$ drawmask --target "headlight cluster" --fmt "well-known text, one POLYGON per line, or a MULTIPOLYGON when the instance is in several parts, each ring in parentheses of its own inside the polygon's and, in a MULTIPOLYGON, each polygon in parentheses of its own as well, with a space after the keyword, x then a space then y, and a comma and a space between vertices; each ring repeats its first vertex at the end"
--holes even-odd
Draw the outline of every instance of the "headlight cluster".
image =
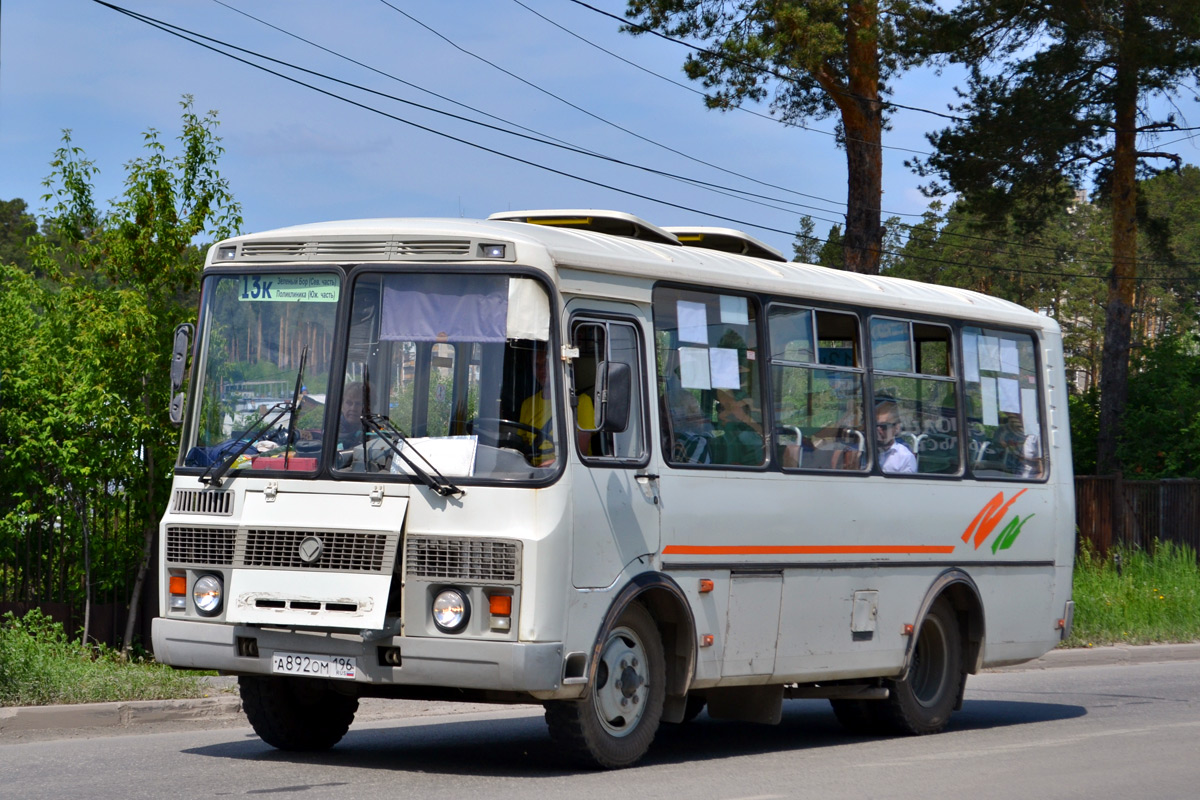
POLYGON ((208 574, 198 578, 193 585, 192 592, 193 601, 198 613, 204 616, 215 616, 221 612, 223 604, 223 590, 222 581, 218 575, 208 574))
POLYGON ((458 589, 445 589, 438 594, 434 601, 432 610, 433 620, 438 630, 447 633, 455 633, 462 630, 468 623, 470 616, 470 603, 466 594, 458 589))

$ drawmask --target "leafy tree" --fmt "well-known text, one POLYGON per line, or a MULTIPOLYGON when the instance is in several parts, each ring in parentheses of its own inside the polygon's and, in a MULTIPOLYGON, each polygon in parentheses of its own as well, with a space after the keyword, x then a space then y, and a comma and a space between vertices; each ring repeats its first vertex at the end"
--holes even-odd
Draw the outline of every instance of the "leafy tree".
POLYGON ((1200 477, 1200 455, 1194 445, 1200 435, 1200 347, 1194 336, 1168 336, 1161 338, 1134 358, 1134 371, 1131 376, 1123 439, 1120 444, 1120 458, 1127 472, 1140 478, 1200 477))
POLYGON ((817 263, 823 266, 841 269, 845 269, 845 239, 840 225, 833 223, 824 242, 819 249, 817 263))
POLYGON ((711 46, 691 53, 683 65, 688 76, 713 91, 705 96, 708 108, 728 110, 747 100, 762 101, 773 88, 772 106, 787 122, 836 116, 848 167, 848 204, 843 262, 851 272, 878 273, 884 232, 880 219, 880 199, 882 195, 882 133, 886 123, 890 79, 916 62, 908 41, 915 36, 913 23, 934 6, 931 0, 806 0, 628 0, 627 18, 635 21, 624 29, 634 34, 654 32, 673 37, 693 37, 711 46))
POLYGON ((27 239, 37 233, 37 225, 36 218, 27 212, 26 202, 20 198, 7 201, 0 201, 0 264, 14 264, 23 268, 28 267, 28 259, 25 243, 27 239))
POLYGON ((171 156, 156 130, 145 133, 145 155, 128 163, 124 194, 103 214, 96 209, 91 182, 95 167, 71 141, 68 131, 54 158, 45 201, 53 204, 45 226, 48 235, 35 237, 30 248, 31 267, 54 278, 54 289, 41 292, 30 276, 8 283, 0 300, 0 329, 7 329, 10 319, 31 330, 32 342, 23 349, 37 363, 5 363, 1 388, 7 390, 11 370, 23 414, 2 422, 11 458, 46 484, 20 504, 2 507, 9 532, 61 519, 62 534, 80 540, 77 550, 90 564, 90 533, 119 528, 132 535, 105 552, 116 563, 135 567, 124 644, 126 651, 131 647, 142 590, 178 436, 166 417, 171 334, 177 323, 193 318, 202 252, 191 243, 199 236, 225 237, 240 226, 240 209, 215 165, 222 151, 216 132, 216 114, 198 115, 187 96, 182 101, 181 153, 171 156), (28 298, 43 304, 42 313, 30 320, 15 309, 28 298))
POLYGON ((946 183, 930 185, 931 191, 958 191, 973 210, 995 223, 1015 217, 1030 229, 1065 205, 1072 189, 1090 177, 1100 186, 1111 214, 1111 261, 1106 291, 1098 466, 1104 473, 1118 468, 1117 445, 1127 395, 1131 324, 1139 271, 1137 173, 1159 158, 1179 165, 1177 154, 1141 147, 1157 134, 1180 129, 1173 112, 1154 117, 1155 100, 1172 100, 1194 79, 1200 66, 1200 17, 1193 3, 1182 0, 1049 0, 1035 4, 1019 0, 964 0, 948 13, 933 15, 925 27, 919 50, 968 65, 971 71, 959 122, 929 137, 938 152, 917 165, 921 173, 937 175, 946 183))
POLYGON ((815 224, 811 216, 802 215, 799 222, 799 228, 793 241, 794 262, 813 264, 818 263, 821 240, 814 236, 815 224))

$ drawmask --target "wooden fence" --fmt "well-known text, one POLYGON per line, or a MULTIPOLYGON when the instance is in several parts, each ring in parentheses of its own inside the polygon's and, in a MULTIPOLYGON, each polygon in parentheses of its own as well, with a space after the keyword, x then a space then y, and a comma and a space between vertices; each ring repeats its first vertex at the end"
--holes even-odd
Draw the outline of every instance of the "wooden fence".
POLYGON ((1166 479, 1150 481, 1134 481, 1115 476, 1076 476, 1076 515, 1080 543, 1088 541, 1096 552, 1105 553, 1114 545, 1123 544, 1151 549, 1157 541, 1168 541, 1189 546, 1200 554, 1200 479, 1166 479))

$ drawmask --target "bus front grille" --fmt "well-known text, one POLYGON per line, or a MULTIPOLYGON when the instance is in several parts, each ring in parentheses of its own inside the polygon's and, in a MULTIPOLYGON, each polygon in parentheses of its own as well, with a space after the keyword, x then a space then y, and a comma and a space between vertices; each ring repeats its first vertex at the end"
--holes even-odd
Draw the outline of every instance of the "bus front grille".
POLYGON ((233 564, 236 540, 236 528, 209 528, 171 525, 167 531, 167 561, 172 563, 214 566, 225 566, 233 564))
POLYGON ((398 546, 398 535, 378 532, 311 530, 210 528, 168 525, 166 561, 174 566, 211 566, 375 573, 391 573, 398 546))
MULTIPOLYGON (((242 565, 248 567, 261 567, 369 572, 383 572, 386 565, 390 567, 391 559, 384 560, 388 550, 388 534, 326 531, 314 532, 293 530, 251 529, 246 532, 245 549, 242 565), (310 537, 321 541, 320 555, 307 563, 301 556, 301 544, 310 537)), ((394 557, 394 545, 391 550, 394 557)))
POLYGON ((229 516, 233 514, 233 493, 225 490, 201 489, 176 489, 173 494, 171 511, 175 513, 229 516))
POLYGON ((408 575, 418 578, 495 583, 517 583, 520 579, 520 543, 515 541, 466 538, 408 536, 406 547, 406 570, 408 575))

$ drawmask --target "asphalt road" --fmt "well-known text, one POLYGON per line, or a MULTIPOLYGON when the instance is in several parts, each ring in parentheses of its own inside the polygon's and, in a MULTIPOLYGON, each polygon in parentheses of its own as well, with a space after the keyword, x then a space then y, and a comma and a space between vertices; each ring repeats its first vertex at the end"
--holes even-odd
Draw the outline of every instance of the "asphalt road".
POLYGON ((1200 662, 1105 664, 982 674, 969 679, 965 705, 942 735, 912 738, 857 738, 843 734, 825 701, 790 702, 779 727, 717 722, 703 715, 692 724, 662 731, 646 761, 633 769, 606 773, 576 771, 562 761, 548 737, 538 707, 406 706, 403 718, 387 719, 388 711, 374 704, 334 751, 305 757, 275 751, 258 740, 240 717, 153 721, 146 724, 0 735, 0 798, 109 798, 230 797, 274 795, 345 800, 386 797, 574 798, 611 797, 764 800, 768 798, 927 798, 953 794, 979 798, 1195 798, 1200 788, 1200 662))

